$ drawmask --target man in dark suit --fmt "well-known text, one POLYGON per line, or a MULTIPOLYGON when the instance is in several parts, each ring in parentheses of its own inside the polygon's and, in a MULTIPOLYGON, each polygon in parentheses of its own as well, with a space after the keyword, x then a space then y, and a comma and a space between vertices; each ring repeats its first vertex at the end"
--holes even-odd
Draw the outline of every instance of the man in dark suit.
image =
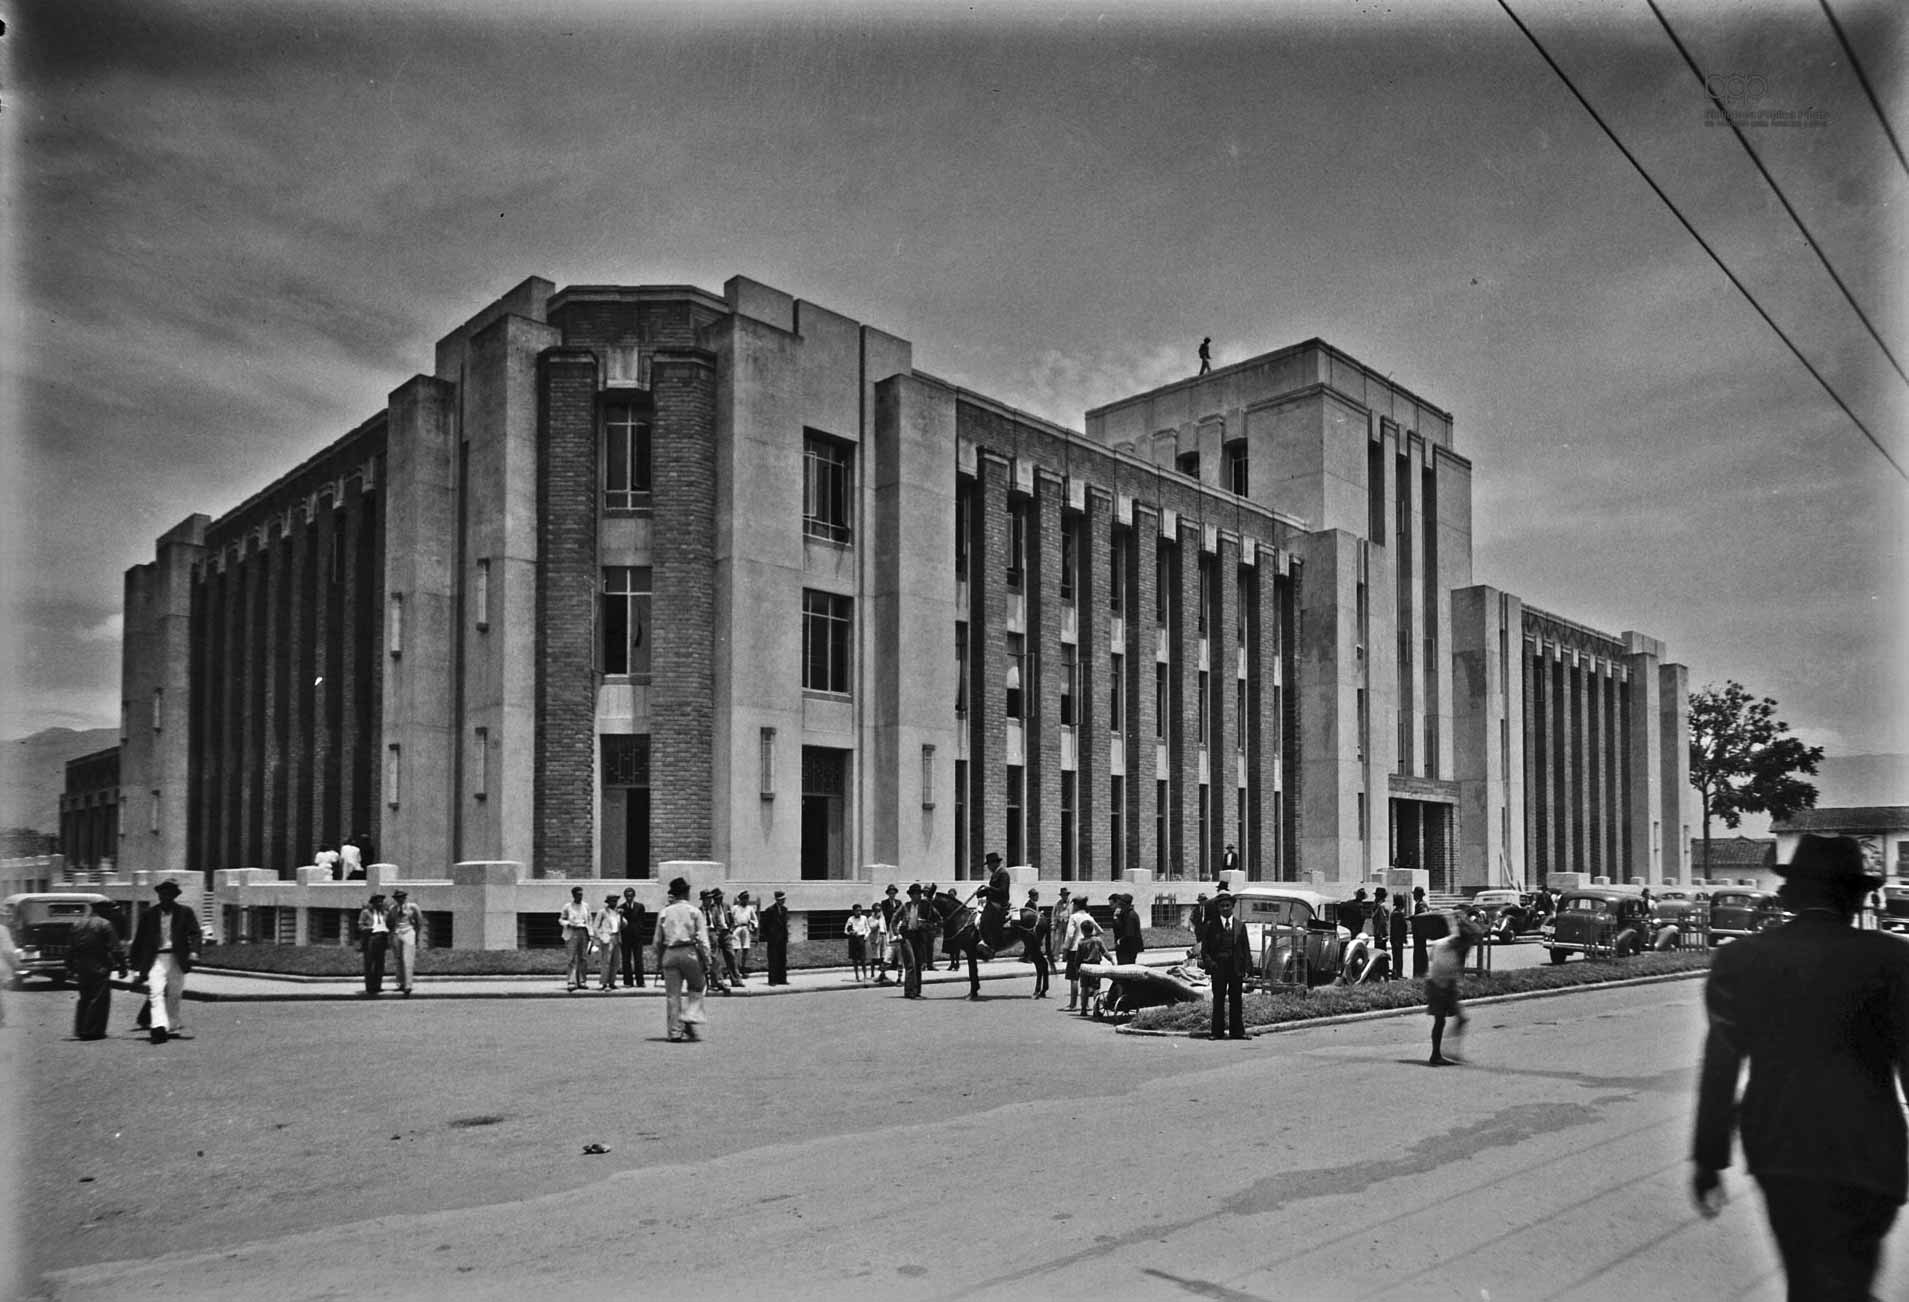
POLYGON ((1134 906, 1132 894, 1122 894, 1116 897, 1118 904, 1113 927, 1116 961, 1121 964, 1131 964, 1136 962, 1144 947, 1141 924, 1134 906))
POLYGON ((1243 982, 1252 962, 1251 946, 1244 926, 1234 915, 1234 899, 1229 891, 1221 890, 1212 901, 1213 914, 1204 929, 1201 943, 1203 964, 1211 980, 1212 1002, 1211 1039, 1247 1039, 1243 1026, 1243 982))
POLYGON ((640 987, 645 985, 643 964, 641 931, 646 907, 637 899, 633 888, 625 887, 620 911, 619 932, 623 988, 640 987))
POLYGON ((759 912, 760 931, 767 947, 767 985, 774 986, 789 984, 786 971, 789 921, 785 892, 779 890, 774 892, 772 904, 759 912))
POLYGON ((139 918, 131 951, 130 967, 149 988, 151 1042, 159 1045, 181 1030, 181 1002, 185 975, 198 958, 202 942, 201 925, 192 911, 176 903, 182 890, 172 879, 163 880, 154 888, 160 902, 139 918))
POLYGON ((1776 870, 1787 879, 1779 894, 1794 920, 1718 950, 1705 987, 1710 1026, 1704 1047, 1693 1149, 1692 1196, 1703 1216, 1715 1216, 1724 1198, 1719 1172, 1730 1163, 1732 1130, 1740 1134, 1746 1166, 1762 1188, 1769 1222, 1783 1260, 1791 1298, 1866 1298, 1879 1268, 1881 1245, 1909 1191, 1909 1138, 1897 1093, 1898 1080, 1909 1086, 1909 948, 1899 938, 1850 926, 1864 895, 1882 881, 1853 838, 1803 836, 1790 863, 1776 870), (1740 1103, 1736 1095, 1740 1066, 1748 1060, 1748 1079, 1740 1103))
POLYGON ((74 923, 69 933, 66 966, 78 989, 78 1003, 75 1014, 74 1035, 81 1040, 105 1039, 111 1001, 111 975, 115 970, 123 979, 128 973, 127 951, 118 929, 116 912, 112 904, 101 901, 93 903, 90 914, 74 923))

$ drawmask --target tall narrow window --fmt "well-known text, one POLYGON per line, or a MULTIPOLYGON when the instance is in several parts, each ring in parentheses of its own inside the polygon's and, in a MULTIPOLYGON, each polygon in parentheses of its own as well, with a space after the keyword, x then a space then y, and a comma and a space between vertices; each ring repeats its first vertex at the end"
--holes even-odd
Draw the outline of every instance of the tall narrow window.
POLYGON ((1236 679, 1236 711, 1234 724, 1235 750, 1243 754, 1246 749, 1246 737, 1249 729, 1248 706, 1248 681, 1244 679, 1236 679))
POLYGON ((972 523, 972 490, 968 481, 964 479, 958 484, 955 502, 955 571, 958 581, 967 579, 972 523))
POLYGON ((808 429, 805 434, 804 527, 809 536, 846 544, 852 537, 852 497, 855 444, 808 429))
POLYGON ((1060 723, 1065 726, 1071 726, 1076 722, 1074 709, 1075 683, 1077 672, 1077 649, 1072 643, 1063 643, 1061 649, 1062 659, 1060 683, 1060 723))
POLYGON ((1236 635, 1239 646, 1243 649, 1251 650, 1248 643, 1248 612, 1252 571, 1242 566, 1236 574, 1236 599, 1235 603, 1236 635))
POLYGON ((149 830, 157 835, 161 829, 161 790, 156 788, 150 790, 149 817, 149 830))
POLYGON ((955 875, 958 880, 965 872, 968 861, 967 852, 969 834, 968 817, 968 767, 966 761, 957 758, 954 762, 954 821, 955 875))
POLYGON ((1158 780, 1156 786, 1156 875, 1163 879, 1168 877, 1174 861, 1170 845, 1169 785, 1166 780, 1158 780))
POLYGON ((399 744, 390 744, 387 748, 384 781, 384 797, 388 807, 394 809, 399 808, 400 798, 401 751, 399 744))
POLYGON ((1010 589, 1019 589, 1023 583, 1026 549, 1026 510, 1024 504, 1016 502, 1008 504, 1010 528, 1010 544, 1008 552, 1006 576, 1010 589))
POLYGON ((153 693, 151 711, 151 721, 152 729, 155 733, 163 731, 165 719, 164 706, 164 688, 156 688, 153 693))
POLYGON ((388 609, 388 654, 395 658, 401 656, 403 643, 403 625, 404 603, 402 594, 393 593, 389 598, 388 609))
POLYGON ((599 626, 602 632, 602 672, 608 675, 648 676, 651 669, 651 639, 648 627, 651 614, 651 567, 606 567, 603 572, 599 626))
POLYGON ((1161 627, 1169 627, 1170 621, 1173 576, 1169 548, 1160 545, 1156 550, 1155 566, 1156 590, 1156 624, 1161 627))
POLYGON ((1074 603, 1077 565, 1077 532, 1071 523, 1063 522, 1060 535, 1061 552, 1060 596, 1063 603, 1074 603))
POLYGON ((1114 776, 1110 780, 1109 803, 1109 863, 1112 876, 1117 879, 1123 875, 1125 862, 1124 815, 1124 777, 1114 776))
POLYGON ((491 563, 489 558, 478 558, 475 563, 472 593, 472 610, 476 629, 480 631, 488 630, 490 622, 490 579, 491 563))
POLYGON ((1109 731, 1117 734, 1124 731, 1124 704, 1125 690, 1124 657, 1115 653, 1110 658, 1109 731))
POLYGON ((1196 450, 1178 454, 1175 463, 1175 468, 1182 474, 1198 480, 1200 473, 1200 453, 1196 450))
POLYGON ((848 597, 812 590, 803 590, 804 637, 803 687, 809 690, 842 694, 850 693, 850 654, 852 623, 852 601, 848 597))
POLYGON ((956 688, 956 698, 955 707, 957 715, 964 716, 968 713, 969 643, 968 623, 958 621, 955 626, 956 688))
POLYGON ((487 727, 478 727, 474 730, 472 774, 473 798, 485 801, 488 793, 487 789, 489 746, 489 731, 487 727))
POLYGON ((1210 728, 1209 723, 1210 719, 1209 672, 1202 670, 1197 673, 1197 686, 1198 742, 1203 747, 1209 745, 1210 728))
POLYGON ((1010 765, 1005 768, 1005 851, 1008 863, 1017 865, 1024 862, 1023 846, 1024 818, 1024 768, 1010 765))
POLYGON ((1110 544, 1109 590, 1109 609, 1116 616, 1124 615, 1127 577, 1128 538, 1123 532, 1112 536, 1110 544))
POLYGON ((771 726, 759 729, 759 794, 762 799, 773 800, 776 790, 776 744, 777 730, 771 726))
POLYGON ((1156 700, 1155 705, 1156 727, 1156 738, 1166 739, 1169 735, 1169 707, 1170 697, 1168 665, 1156 663, 1156 700))
POLYGON ((936 802, 935 746, 930 744, 921 746, 921 804, 924 809, 934 809, 936 802))
POLYGON ((1235 439, 1225 445, 1226 485, 1233 494, 1243 497, 1249 495, 1249 482, 1247 444, 1246 439, 1235 439))
POLYGON ((1024 636, 1019 634, 1008 634, 1007 639, 1007 660, 1005 684, 1005 718, 1018 720, 1023 718, 1024 700, 1023 690, 1024 636))
POLYGON ((1211 786, 1202 782, 1198 787, 1197 835, 1198 839, 1196 860, 1198 877, 1203 880, 1209 876, 1209 823, 1211 796, 1211 786))
POLYGON ((1075 851, 1075 797, 1077 774, 1069 769, 1061 772, 1060 805, 1060 837, 1061 873, 1063 880, 1071 880, 1074 873, 1075 851))
POLYGON ((636 405, 619 403, 605 407, 603 474, 604 509, 615 511, 639 509, 651 505, 652 470, 651 427, 647 418, 636 405))

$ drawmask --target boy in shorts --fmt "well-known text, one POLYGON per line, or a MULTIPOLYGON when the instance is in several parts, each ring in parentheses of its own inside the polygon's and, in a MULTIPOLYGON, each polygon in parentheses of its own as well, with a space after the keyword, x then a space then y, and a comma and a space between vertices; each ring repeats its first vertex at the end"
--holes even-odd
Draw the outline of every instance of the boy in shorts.
POLYGON ((1431 1049, 1428 1065, 1437 1066, 1455 1065, 1459 1059, 1445 1056, 1442 1050, 1447 1019, 1455 1019, 1454 1042, 1461 1040, 1469 1019, 1463 1012, 1459 1000, 1459 980, 1467 957, 1479 934, 1471 923, 1461 919, 1455 921, 1450 934, 1432 944, 1429 969, 1426 979, 1427 1012, 1433 1017, 1431 1049))

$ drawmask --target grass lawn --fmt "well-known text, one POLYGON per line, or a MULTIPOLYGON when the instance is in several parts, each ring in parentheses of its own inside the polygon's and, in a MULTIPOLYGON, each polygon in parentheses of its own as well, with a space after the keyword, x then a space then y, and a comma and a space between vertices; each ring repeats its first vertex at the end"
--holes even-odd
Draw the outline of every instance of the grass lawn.
MULTIPOLYGON (((1705 970, 1711 961, 1709 951, 1651 952, 1622 960, 1573 960, 1565 964, 1466 976, 1461 983, 1461 998, 1468 999, 1519 992, 1571 988, 1639 977, 1705 970)), ((1294 990, 1248 993, 1244 999, 1244 1024, 1251 1028, 1376 1010, 1421 1007, 1425 1001, 1423 980, 1406 980, 1355 986, 1321 986, 1308 991, 1294 990)), ((1141 1011, 1132 1023, 1137 1029, 1203 1032, 1210 1026, 1210 1003, 1200 1001, 1141 1011)))

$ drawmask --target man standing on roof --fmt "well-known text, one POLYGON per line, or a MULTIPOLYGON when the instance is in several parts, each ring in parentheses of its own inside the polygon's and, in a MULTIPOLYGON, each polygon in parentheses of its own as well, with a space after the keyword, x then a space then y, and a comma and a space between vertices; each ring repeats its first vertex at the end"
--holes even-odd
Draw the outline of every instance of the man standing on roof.
POLYGON ((1198 374, 1203 375, 1208 373, 1212 370, 1210 349, 1211 338, 1205 337, 1199 347, 1198 352, 1200 367, 1198 374))

